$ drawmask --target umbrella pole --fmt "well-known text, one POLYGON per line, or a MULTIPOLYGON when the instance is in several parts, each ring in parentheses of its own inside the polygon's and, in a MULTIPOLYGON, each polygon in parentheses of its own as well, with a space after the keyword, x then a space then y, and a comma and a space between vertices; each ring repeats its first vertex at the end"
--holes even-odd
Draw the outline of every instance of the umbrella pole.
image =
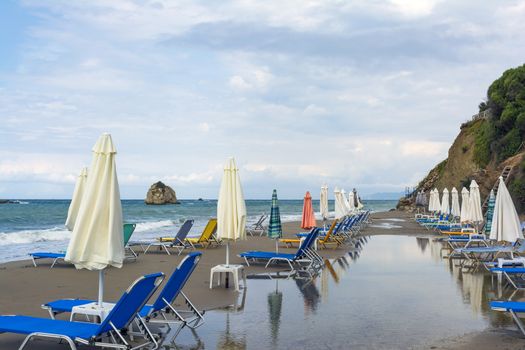
POLYGON ((226 266, 229 266, 229 240, 227 240, 226 245, 226 266))
POLYGON ((275 243, 276 253, 278 253, 278 239, 279 238, 275 239, 275 243))
POLYGON ((103 270, 99 270, 99 282, 98 301, 98 305, 101 306, 102 306, 103 301, 104 287, 104 270, 102 269, 103 270))
MULTIPOLYGON (((229 240, 227 240, 226 245, 226 265, 228 268, 229 264, 229 240)), ((229 288, 229 274, 227 273, 225 273, 225 287, 228 288, 229 288)))

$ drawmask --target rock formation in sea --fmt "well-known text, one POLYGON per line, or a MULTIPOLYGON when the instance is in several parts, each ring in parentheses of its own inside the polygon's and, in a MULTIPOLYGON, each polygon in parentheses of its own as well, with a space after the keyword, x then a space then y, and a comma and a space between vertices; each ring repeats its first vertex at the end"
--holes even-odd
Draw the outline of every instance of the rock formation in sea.
POLYGON ((163 182, 159 181, 150 186, 145 201, 146 204, 154 205, 171 204, 178 204, 180 203, 177 199, 175 191, 170 187, 166 185, 163 182))

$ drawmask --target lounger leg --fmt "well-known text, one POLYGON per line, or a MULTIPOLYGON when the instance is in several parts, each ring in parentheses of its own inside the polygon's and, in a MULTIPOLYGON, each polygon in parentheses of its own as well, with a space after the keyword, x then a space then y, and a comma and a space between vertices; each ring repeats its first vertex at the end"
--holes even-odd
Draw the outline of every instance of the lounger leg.
POLYGON ((166 245, 165 246, 164 244, 160 246, 163 247, 167 254, 170 255, 172 254, 170 253, 168 247, 167 249, 166 245))
POLYGON ((31 256, 34 267, 37 267, 36 261, 34 256, 31 256))
POLYGON ((69 345, 72 350, 77 350, 76 346, 72 339, 66 336, 42 333, 31 333, 25 338, 23 342, 19 348, 19 350, 23 350, 30 340, 34 337, 53 339, 58 339, 65 340, 69 345))
POLYGON ((51 266, 52 269, 60 258, 55 258, 53 261, 52 265, 51 266))

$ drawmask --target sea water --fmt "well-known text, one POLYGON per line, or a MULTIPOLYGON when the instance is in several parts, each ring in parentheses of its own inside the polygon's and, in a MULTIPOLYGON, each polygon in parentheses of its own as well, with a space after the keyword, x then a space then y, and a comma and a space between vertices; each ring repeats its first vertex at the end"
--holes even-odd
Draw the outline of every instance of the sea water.
MULTIPOLYGON (((0 262, 27 259, 29 252, 42 251, 49 251, 56 252, 65 250, 71 234, 64 226, 70 201, 66 200, 23 200, 9 204, 0 204, 0 262)), ((137 223, 133 240, 146 240, 174 233, 185 219, 194 219, 195 223, 190 235, 199 235, 209 219, 216 216, 217 200, 181 200, 181 204, 175 205, 147 205, 141 200, 122 200, 124 222, 137 223)), ((282 222, 296 221, 301 219, 303 200, 280 200, 279 203, 282 222)), ((271 200, 246 200, 248 224, 255 223, 262 213, 270 214, 271 200)), ((366 208, 375 211, 386 211, 395 207, 396 201, 376 201, 365 201, 366 208)), ((313 201, 314 211, 319 212, 319 201, 313 201)), ((329 209, 334 207, 333 201, 329 201, 329 209)))

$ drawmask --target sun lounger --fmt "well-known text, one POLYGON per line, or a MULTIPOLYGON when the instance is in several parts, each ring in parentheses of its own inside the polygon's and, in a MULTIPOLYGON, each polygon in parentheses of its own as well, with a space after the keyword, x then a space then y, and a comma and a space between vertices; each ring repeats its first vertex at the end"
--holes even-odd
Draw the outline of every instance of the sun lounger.
MULTIPOLYGON (((187 296, 182 291, 183 288, 200 260, 202 252, 192 252, 185 257, 176 268, 153 304, 144 305, 138 314, 149 322, 160 323, 179 323, 179 327, 174 336, 173 340, 183 327, 187 326, 194 329, 203 324, 203 313, 197 309, 187 296), (189 311, 182 312, 174 308, 173 303, 179 294, 183 297, 189 311), (182 315, 189 312, 193 315, 191 319, 182 315), (173 313, 174 319, 167 317, 173 313)), ((52 318, 61 313, 72 311, 73 307, 88 304, 94 302, 93 300, 79 299, 60 299, 42 305, 43 309, 47 310, 52 318)))
MULTIPOLYGON (((44 259, 52 259, 52 263, 50 267, 53 268, 58 261, 63 261, 66 255, 66 252, 33 252, 29 254, 31 257, 33 265, 37 268, 37 260, 44 259)), ((128 243, 136 227, 136 224, 129 224, 124 224, 123 227, 124 241, 125 249, 130 252, 130 255, 125 256, 128 258, 137 259, 137 254, 129 247, 128 243)))
POLYGON ((214 218, 209 220, 201 235, 198 237, 187 237, 185 241, 194 249, 199 246, 205 248, 206 248, 214 244, 220 245, 220 243, 214 236, 216 232, 217 228, 217 219, 214 218))
POLYGON ((263 224, 269 216, 267 214, 263 213, 259 218, 257 222, 247 227, 246 233, 252 236, 258 232, 260 237, 261 236, 266 232, 265 226, 264 228, 263 224))
POLYGON ((138 279, 127 289, 108 315, 100 324, 94 323, 58 320, 27 316, 18 316, 10 315, 0 316, 0 333, 8 333, 27 334, 19 349, 23 350, 29 342, 35 338, 54 339, 67 342, 71 350, 77 350, 76 344, 90 345, 102 348, 132 349, 125 336, 128 327, 136 318, 143 328, 148 341, 133 348, 137 349, 149 346, 158 347, 157 341, 148 328, 143 318, 138 314, 147 301, 155 291, 164 278, 164 274, 158 273, 143 276, 138 279))
POLYGON ((518 315, 518 313, 525 313, 525 302, 513 301, 491 301, 490 304, 491 309, 496 311, 500 311, 509 312, 517 325, 519 329, 525 337, 525 327, 518 315))
POLYGON ((290 254, 274 252, 250 251, 239 254, 239 257, 244 258, 247 265, 250 266, 250 261, 257 261, 261 260, 267 262, 265 266, 266 267, 273 263, 280 262, 287 262, 292 271, 296 271, 294 265, 300 264, 302 262, 307 262, 308 264, 307 270, 317 264, 322 264, 322 260, 311 248, 314 242, 317 238, 319 234, 319 229, 315 228, 311 232, 303 241, 295 254, 290 254))
MULTIPOLYGON (((284 243, 287 247, 291 248, 295 244, 300 244, 301 242, 301 238, 304 239, 307 235, 311 233, 311 230, 309 233, 303 234, 298 234, 298 238, 285 238, 279 239, 279 243, 284 243)), ((334 230, 334 229, 338 223, 338 220, 334 220, 331 225, 329 229, 325 234, 324 236, 330 236, 334 230)), ((320 235, 318 236, 318 240, 320 240, 323 236, 321 235, 322 231, 321 230, 319 231, 320 235)))
POLYGON ((451 256, 461 256, 469 260, 480 261, 493 261, 502 256, 509 256, 514 259, 514 255, 525 254, 525 244, 522 244, 521 240, 520 240, 511 245, 496 245, 484 247, 475 247, 457 248, 452 252, 451 256))
POLYGON ((164 249, 164 250, 168 255, 172 255, 168 248, 177 248, 179 256, 185 248, 190 244, 186 242, 186 238, 194 223, 194 220, 186 220, 180 228, 175 237, 160 237, 157 241, 144 243, 148 245, 144 251, 146 254, 151 247, 159 247, 160 250, 164 249))

